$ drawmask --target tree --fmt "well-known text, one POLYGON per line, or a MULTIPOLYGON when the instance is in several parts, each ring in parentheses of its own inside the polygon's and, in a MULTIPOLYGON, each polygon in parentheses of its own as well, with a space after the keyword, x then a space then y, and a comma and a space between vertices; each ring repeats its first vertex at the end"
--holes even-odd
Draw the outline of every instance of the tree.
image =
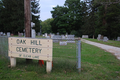
POLYGON ((52 28, 53 33, 55 33, 59 32, 61 34, 65 34, 66 32, 70 32, 69 29, 70 28, 68 22, 68 17, 69 17, 67 13, 68 11, 67 7, 58 6, 52 9, 55 11, 51 11, 52 15, 52 17, 55 19, 51 22, 52 28))
POLYGON ((87 9, 85 9, 86 11, 86 13, 83 19, 84 20, 84 24, 82 26, 82 34, 86 34, 90 36, 88 37, 92 37, 95 36, 96 37, 98 33, 97 29, 97 25, 99 21, 98 20, 98 12, 97 14, 98 10, 98 7, 101 5, 97 4, 94 4, 94 0, 90 1, 88 1, 86 2, 87 6, 87 9))
POLYGON ((42 22, 41 23, 42 29, 42 33, 52 33, 51 26, 50 24, 53 20, 53 18, 51 18, 46 20, 42 22))
POLYGON ((69 34, 73 32, 74 31, 76 31, 77 34, 75 35, 79 35, 80 32, 81 34, 81 29, 80 31, 82 24, 83 26, 83 21, 82 21, 84 13, 83 9, 82 11, 84 5, 85 5, 84 3, 79 0, 66 0, 65 4, 63 5, 65 6, 58 6, 52 9, 54 10, 52 12, 51 10, 52 16, 54 19, 55 20, 51 23, 53 32, 55 33, 59 32, 61 34, 65 34, 67 32, 69 34))
POLYGON ((39 1, 41 0, 33 0, 35 1, 31 1, 31 7, 32 11, 31 9, 32 15, 32 22, 36 23, 35 24, 35 27, 34 28, 36 32, 40 32, 40 19, 39 21, 40 17, 40 10, 39 1))
POLYGON ((87 4, 90 3, 90 6, 88 6, 88 13, 86 17, 83 18, 85 18, 86 24, 83 25, 82 28, 83 33, 86 33, 90 35, 95 35, 97 37, 98 34, 101 34, 108 37, 109 39, 113 39, 114 37, 114 39, 118 36, 120 35, 119 32, 119 28, 120 30, 119 26, 120 18, 119 13, 120 15, 120 9, 119 11, 120 5, 119 6, 118 2, 113 2, 116 0, 112 0, 112 2, 107 1, 103 0, 102 1, 100 0, 93 0, 89 2, 87 2, 87 4), (89 11, 90 9, 90 13, 89 11))
POLYGON ((2 31, 5 32, 10 32, 15 34, 16 33, 19 31, 20 32, 22 32, 24 28, 24 1, 22 0, 2 0, 3 5, 1 11, 0 15, 1 19, 0 17, 0 23, 1 21, 0 25, 2 25, 2 31))
POLYGON ((101 4, 103 5, 99 7, 99 25, 98 23, 99 29, 99 33, 105 36, 109 37, 109 39, 116 39, 118 35, 119 36, 120 35, 119 31, 120 31, 119 25, 120 27, 119 21, 120 23, 120 18, 119 13, 120 15, 120 8, 119 10, 120 6, 119 2, 115 1, 117 0, 112 0, 111 2, 107 1, 100 1, 100 5, 101 4))

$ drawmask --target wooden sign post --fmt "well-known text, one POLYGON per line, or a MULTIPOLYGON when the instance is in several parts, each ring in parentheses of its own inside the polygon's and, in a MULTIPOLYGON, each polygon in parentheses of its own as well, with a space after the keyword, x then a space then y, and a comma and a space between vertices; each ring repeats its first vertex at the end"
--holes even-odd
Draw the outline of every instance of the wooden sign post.
POLYGON ((24 38, 20 38, 10 37, 8 38, 9 46, 8 54, 10 58, 11 67, 15 67, 16 65, 16 58, 23 58, 30 59, 43 60, 47 61, 46 64, 46 69, 47 73, 50 73, 52 69, 52 51, 53 43, 52 39, 40 39, 24 38))

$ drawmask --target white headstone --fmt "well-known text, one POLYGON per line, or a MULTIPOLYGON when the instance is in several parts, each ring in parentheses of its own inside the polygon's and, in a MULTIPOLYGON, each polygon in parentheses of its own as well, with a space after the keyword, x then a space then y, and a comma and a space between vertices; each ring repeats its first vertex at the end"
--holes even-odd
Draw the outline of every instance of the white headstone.
POLYGON ((57 32, 57 35, 59 35, 59 32, 57 32))
POLYGON ((54 34, 51 34, 51 38, 53 38, 54 34))
POLYGON ((117 37, 117 41, 120 41, 120 37, 117 37))
POLYGON ((4 36, 7 34, 3 33, 3 37, 4 36))
POLYGON ((66 33, 65 37, 67 38, 68 33, 66 33))
POLYGON ((46 38, 48 36, 46 32, 45 35, 46 38))
POLYGON ((82 35, 82 38, 88 38, 88 35, 82 35))
POLYGON ((65 41, 61 41, 60 40, 59 45, 67 45, 67 42, 65 41))
POLYGON ((10 37, 10 32, 7 32, 7 36, 10 37))
POLYGON ((23 33, 20 34, 23 36, 23 33))
POLYGON ((97 39, 99 40, 103 40, 100 38, 103 36, 100 34, 99 33, 97 39))
POLYGON ((64 38, 65 40, 65 36, 63 35, 61 35, 63 40, 64 38))
POLYGON ((44 37, 46 35, 41 35, 44 37))
POLYGON ((108 41, 108 38, 107 37, 103 37, 103 41, 106 42, 108 41))
POLYGON ((31 37, 34 38, 36 37, 36 33, 34 29, 32 29, 31 34, 32 34, 31 37))
POLYGON ((52 39, 53 39, 53 42, 59 42, 62 38, 62 36, 58 35, 54 35, 52 39))
POLYGON ((1 36, 3 36, 3 32, 1 32, 1 36))
POLYGON ((67 35, 67 41, 74 41, 75 39, 74 40, 74 35, 67 35))
POLYGON ((48 39, 51 37, 49 36, 45 37, 48 39))

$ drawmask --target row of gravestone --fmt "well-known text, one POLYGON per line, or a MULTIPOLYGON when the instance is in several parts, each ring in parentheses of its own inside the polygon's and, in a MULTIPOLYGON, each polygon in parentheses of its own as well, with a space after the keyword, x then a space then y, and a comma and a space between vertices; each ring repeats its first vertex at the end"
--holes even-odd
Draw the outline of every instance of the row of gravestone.
POLYGON ((49 38, 53 39, 53 42, 58 42, 62 45, 63 44, 71 43, 75 43, 74 35, 62 35, 56 34, 58 35, 53 34, 49 34, 48 37, 46 32, 44 36, 47 38, 49 38), (65 40, 67 41, 62 41, 65 40))
POLYGON ((97 36, 98 41, 102 41, 107 42, 109 39, 105 36, 100 35, 102 34, 98 34, 98 38, 97 36))
MULTIPOLYGON (((110 40, 105 36, 103 36, 100 34, 99 33, 97 38, 99 42, 100 40, 105 42, 106 41, 110 40)), ((117 41, 120 41, 120 37, 117 37, 117 41)))
POLYGON ((6 36, 6 34, 9 38, 10 35, 10 32, 7 32, 7 34, 6 33, 0 32, 0 36, 6 36))
POLYGON ((59 42, 61 44, 59 45, 70 43, 75 43, 74 35, 67 35, 67 37, 66 37, 63 35, 55 35, 52 37, 54 43, 55 42, 59 42), (62 41, 65 40, 67 41, 62 41))

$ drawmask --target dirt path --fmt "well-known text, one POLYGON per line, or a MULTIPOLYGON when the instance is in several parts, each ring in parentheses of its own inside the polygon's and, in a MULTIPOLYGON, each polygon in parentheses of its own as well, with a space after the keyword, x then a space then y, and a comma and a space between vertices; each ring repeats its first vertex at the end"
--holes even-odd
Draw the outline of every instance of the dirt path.
POLYGON ((81 41, 87 43, 98 47, 105 50, 106 51, 111 53, 117 57, 117 59, 119 59, 120 61, 120 48, 118 47, 111 46, 103 44, 102 44, 95 42, 90 41, 83 39, 81 39, 81 41))

